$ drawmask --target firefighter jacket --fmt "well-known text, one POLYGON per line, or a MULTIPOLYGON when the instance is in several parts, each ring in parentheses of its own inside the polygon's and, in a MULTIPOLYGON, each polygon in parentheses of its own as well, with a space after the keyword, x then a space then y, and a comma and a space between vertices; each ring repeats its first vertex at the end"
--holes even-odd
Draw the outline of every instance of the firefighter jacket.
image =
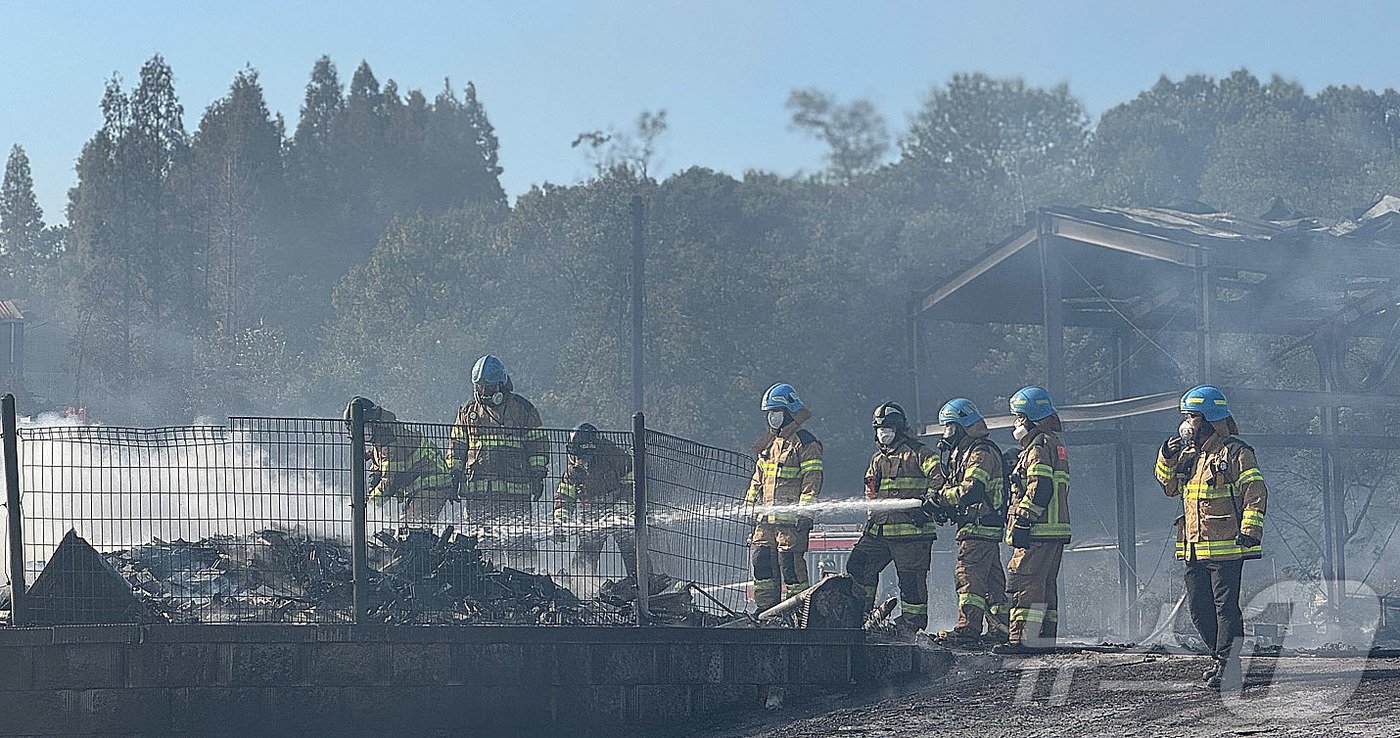
POLYGON ((949 455, 941 501, 953 510, 959 525, 956 539, 960 541, 971 539, 1001 541, 1004 535, 1006 501, 1001 450, 989 437, 989 430, 984 420, 979 420, 967 429, 967 434, 949 455))
POLYGON ((564 473, 555 491, 553 509, 557 518, 576 513, 594 517, 631 514, 633 502, 632 460, 627 452, 617 444, 604 438, 598 438, 596 449, 587 457, 570 456, 564 473))
POLYGON ((467 473, 465 494, 505 493, 515 495, 528 495, 548 473, 547 441, 538 411, 526 398, 509 392, 500 406, 487 405, 474 399, 460 408, 451 431, 448 462, 451 469, 461 469, 467 473))
POLYGON ((1031 432, 1022 442, 1022 448, 1011 476, 1012 482, 1007 521, 1006 542, 1010 544, 1011 528, 1019 521, 1030 522, 1030 539, 1040 542, 1068 542, 1071 537, 1069 506, 1070 473, 1066 449, 1061 443, 1057 435, 1060 425, 1057 415, 1036 422, 1031 432))
MULTIPOLYGON (((823 446, 814 435, 800 426, 812 417, 810 411, 804 408, 793 415, 793 420, 777 432, 771 430, 755 443, 757 462, 745 500, 752 505, 807 505, 815 501, 820 493, 823 480, 823 446)), ((793 513, 761 515, 758 522, 763 523, 796 525, 799 516, 793 513)))
POLYGON ((395 425, 389 432, 387 423, 375 423, 386 428, 375 433, 368 450, 370 478, 374 483, 369 492, 369 497, 384 498, 412 499, 425 490, 449 488, 452 482, 445 459, 437 446, 411 426, 395 425))
MULTIPOLYGON (((865 477, 867 499, 927 499, 930 495, 943 487, 943 477, 937 453, 918 441, 901 434, 892 448, 882 447, 873 455, 865 477)), ((903 540, 932 540, 936 538, 937 524, 921 511, 915 510, 871 511, 864 533, 883 538, 897 538, 903 540)))
POLYGON ((1256 559, 1262 557, 1262 545, 1243 547, 1236 543, 1236 537, 1242 534, 1261 541, 1267 498, 1267 490, 1253 449, 1227 429, 1226 420, 1214 422, 1215 432, 1206 439, 1198 453, 1167 458, 1160 448, 1155 472, 1167 496, 1181 496, 1185 513, 1177 522, 1177 557, 1184 560, 1206 559, 1212 560, 1256 559))

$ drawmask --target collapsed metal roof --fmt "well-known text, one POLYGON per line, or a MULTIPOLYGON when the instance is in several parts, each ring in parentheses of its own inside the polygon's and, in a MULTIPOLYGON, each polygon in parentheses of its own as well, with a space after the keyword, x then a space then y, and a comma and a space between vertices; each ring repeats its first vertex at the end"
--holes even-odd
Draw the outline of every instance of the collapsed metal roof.
MULTIPOLYGON (((1265 217, 1253 218, 1201 208, 1054 206, 1028 214, 1025 225, 946 280, 922 293, 913 305, 911 320, 967 323, 1040 324, 1058 336, 1065 325, 1131 331, 1146 335, 1163 331, 1197 334, 1203 382, 1210 375, 1209 334, 1227 332, 1294 335, 1304 342, 1319 332, 1343 326, 1348 335, 1387 335, 1395 330, 1400 297, 1400 197, 1386 195, 1359 209, 1355 217, 1331 221, 1303 216, 1278 199, 1265 217)), ((1105 404, 1064 406, 1066 421, 1113 419, 1174 408, 1168 395, 1128 395, 1105 404)), ((1054 392, 1063 370, 1063 337, 1047 341, 1047 386, 1054 392)), ((1269 402, 1315 406, 1322 394, 1240 389, 1268 393, 1269 402)), ((1007 419, 991 419, 994 427, 1007 419)), ((1400 408, 1400 400, 1385 403, 1400 408)))
POLYGON ((7 322, 22 321, 24 318, 17 305, 14 301, 8 300, 0 300, 0 322, 7 322))
MULTIPOLYGON (((1349 302, 1375 297, 1378 288, 1396 298, 1391 288, 1400 269, 1400 198, 1386 195, 1355 218, 1327 223, 1314 218, 1267 220, 1224 213, 1198 213, 1162 208, 1063 206, 1044 208, 1028 216, 1026 226, 983 254, 961 272, 922 294, 914 310, 919 317, 957 322, 1037 324, 1045 319, 1045 304, 1025 286, 1057 287, 1061 294, 1064 325, 1107 326, 1152 318, 1189 300, 1201 288, 1197 281, 1202 270, 1209 270, 1214 302, 1228 303, 1231 309, 1215 316, 1214 330, 1244 329, 1248 332, 1303 333, 1347 307, 1349 302), (1274 309, 1282 303, 1290 307, 1285 313, 1274 309)), ((1360 325, 1357 330, 1377 333, 1378 325, 1360 325)))

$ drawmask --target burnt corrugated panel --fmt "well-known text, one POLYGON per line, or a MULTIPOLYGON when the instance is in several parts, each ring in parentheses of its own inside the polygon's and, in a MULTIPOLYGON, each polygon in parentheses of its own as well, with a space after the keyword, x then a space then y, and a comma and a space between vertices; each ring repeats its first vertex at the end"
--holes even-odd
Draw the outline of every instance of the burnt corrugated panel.
POLYGON ((0 322, 7 321, 19 321, 23 320, 23 316, 14 301, 4 300, 0 300, 0 322))

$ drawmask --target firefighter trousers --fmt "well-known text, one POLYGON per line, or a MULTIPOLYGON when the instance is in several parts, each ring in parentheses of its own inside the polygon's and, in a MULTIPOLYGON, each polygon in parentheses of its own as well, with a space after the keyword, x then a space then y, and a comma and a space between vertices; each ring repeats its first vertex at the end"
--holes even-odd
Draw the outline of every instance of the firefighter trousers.
POLYGON ((480 539, 479 547, 487 557, 495 563, 520 568, 528 568, 535 565, 537 547, 535 540, 537 533, 534 528, 533 504, 529 496, 504 493, 491 493, 467 497, 466 502, 466 517, 470 526, 475 527, 480 539))
POLYGON ((1058 629, 1058 577, 1065 543, 1058 541, 1038 541, 1015 550, 1008 564, 1007 577, 1007 592, 1010 602, 1009 642, 1030 645, 1053 645, 1058 629))
POLYGON ((1191 619, 1206 646, 1217 660, 1224 661, 1228 659, 1236 639, 1243 636, 1243 621, 1240 603, 1243 559, 1220 561, 1196 559, 1186 561, 1185 584, 1191 619))
POLYGON ((627 576, 635 581, 637 564, 634 529, 626 526, 607 526, 589 530, 579 535, 575 560, 586 570, 596 576, 600 568, 602 553, 610 536, 615 540, 627 576))
POLYGON ((753 597, 757 612, 762 612, 776 605, 786 596, 791 596, 805 590, 809 585, 809 575, 805 558, 808 548, 809 530, 790 524, 758 523, 750 539, 751 559, 753 579, 753 597))
POLYGON ((855 544, 847 561, 847 573, 866 591, 867 609, 873 609, 881 572, 891 563, 895 565, 900 593, 901 621, 921 630, 927 628, 928 598, 927 577, 931 562, 932 539, 919 537, 909 540, 899 537, 883 537, 874 535, 867 530, 855 544))
POLYGON ((957 587, 959 616, 955 631, 965 635, 981 635, 985 619, 988 632, 1006 631, 1004 623, 1007 583, 1000 555, 999 541, 974 538, 959 540, 955 574, 957 587))
POLYGON ((430 488, 421 490, 401 502, 399 521, 401 527, 431 527, 436 524, 448 500, 449 492, 448 488, 430 488))

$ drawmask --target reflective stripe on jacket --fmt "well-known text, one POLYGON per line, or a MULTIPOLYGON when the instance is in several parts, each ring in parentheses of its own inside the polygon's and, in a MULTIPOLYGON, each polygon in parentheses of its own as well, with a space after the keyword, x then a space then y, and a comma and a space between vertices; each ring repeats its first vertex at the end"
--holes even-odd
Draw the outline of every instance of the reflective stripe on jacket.
POLYGON ((571 513, 581 507, 584 513, 593 516, 603 516, 611 514, 631 514, 633 498, 632 460, 629 453, 611 440, 599 437, 596 449, 588 459, 571 457, 555 491, 553 507, 557 516, 566 511, 571 513))
POLYGON ((1057 416, 1051 416, 1054 422, 1038 421, 1020 454, 1012 475, 1012 486, 1005 542, 1010 543, 1011 528, 1019 520, 1030 522, 1030 536, 1033 540, 1069 542, 1071 535, 1069 504, 1070 473, 1066 448, 1060 443, 1056 431, 1059 426, 1057 416))
MULTIPOLYGON (((920 442, 901 435, 893 448, 879 450, 873 455, 866 474, 867 484, 874 484, 874 499, 926 499, 943 486, 943 474, 937 453, 920 442)), ((933 540, 936 536, 937 524, 930 520, 922 524, 916 524, 909 510, 871 511, 865 529, 866 534, 887 538, 895 537, 933 540)))
POLYGON ((369 492, 370 497, 396 497, 402 499, 412 498, 424 490, 445 488, 451 485, 451 479, 445 459, 437 446, 415 429, 405 425, 393 424, 393 440, 383 443, 370 444, 370 471, 379 475, 379 481, 369 492))
POLYGON ((1262 557, 1262 546, 1241 547, 1235 540, 1242 533, 1261 541, 1267 501, 1267 489, 1253 449, 1224 429, 1224 420, 1214 423, 1216 432, 1206 439, 1200 452, 1187 458, 1167 458, 1159 448, 1155 474, 1166 495, 1182 497, 1184 515, 1177 521, 1177 557, 1184 560, 1201 559, 1221 560, 1254 559, 1262 557))
POLYGON ((509 393, 500 406, 489 406, 474 400, 460 408, 451 431, 448 462, 450 468, 467 470, 470 479, 465 490, 468 494, 485 493, 530 494, 532 481, 547 476, 549 464, 546 433, 541 429, 540 415, 531 403, 520 395, 509 393))
POLYGON ((942 493, 945 502, 956 510, 960 518, 965 521, 959 528, 956 536, 957 540, 974 539, 1000 541, 1004 536, 1002 511, 1005 501, 1001 453, 988 438, 989 432, 984 421, 978 421, 951 455, 951 468, 947 474, 947 481, 942 493), (967 502, 977 484, 985 489, 985 499, 967 502))
MULTIPOLYGON (((804 408, 795 413, 791 422, 776 433, 769 431, 754 445, 757 456, 755 469, 745 498, 750 505, 806 505, 816 501, 820 493, 824 475, 823 446, 814 435, 801 426, 812 417, 810 411, 804 408)), ((762 515, 759 522, 778 524, 796 524, 798 515, 794 513, 762 515)))

